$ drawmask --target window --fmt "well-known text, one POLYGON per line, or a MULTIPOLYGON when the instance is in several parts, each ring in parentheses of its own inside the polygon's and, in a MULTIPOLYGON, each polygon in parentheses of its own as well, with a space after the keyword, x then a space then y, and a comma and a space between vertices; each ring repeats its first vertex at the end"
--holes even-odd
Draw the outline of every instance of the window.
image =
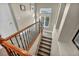
POLYGON ((41 19, 41 21, 44 27, 47 27, 49 24, 49 16, 42 16, 41 19))
POLYGON ((47 28, 49 25, 49 20, 52 13, 52 8, 40 8, 41 19, 43 22, 43 26, 47 28))
POLYGON ((44 25, 44 17, 41 17, 42 24, 44 25))
POLYGON ((52 13, 52 8, 40 8, 40 13, 43 14, 48 14, 52 13))
POLYGON ((45 22, 45 26, 48 26, 49 22, 49 17, 46 17, 45 22))

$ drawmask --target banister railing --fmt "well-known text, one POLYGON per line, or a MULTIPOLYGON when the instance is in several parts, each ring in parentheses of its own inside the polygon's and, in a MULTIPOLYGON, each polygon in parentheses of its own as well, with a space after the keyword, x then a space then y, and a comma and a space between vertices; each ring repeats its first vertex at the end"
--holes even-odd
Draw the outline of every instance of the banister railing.
POLYGON ((29 28, 34 25, 40 22, 35 22, 37 23, 34 23, 27 27, 13 34, 6 38, 4 39, 8 40, 18 34, 29 28))
POLYGON ((32 46, 35 40, 39 34, 40 33, 42 32, 42 28, 40 20, 39 22, 37 22, 19 31, 15 33, 4 39, 2 38, 0 38, 0 43, 6 50, 9 56, 10 55, 11 56, 15 55, 28 56, 32 55, 28 53, 28 51, 32 46))
POLYGON ((17 55, 21 56, 19 55, 24 56, 31 56, 31 54, 30 54, 26 51, 22 49, 18 48, 11 44, 10 45, 7 41, 3 41, 1 42, 2 46, 4 46, 10 56, 14 55, 18 56, 17 55))

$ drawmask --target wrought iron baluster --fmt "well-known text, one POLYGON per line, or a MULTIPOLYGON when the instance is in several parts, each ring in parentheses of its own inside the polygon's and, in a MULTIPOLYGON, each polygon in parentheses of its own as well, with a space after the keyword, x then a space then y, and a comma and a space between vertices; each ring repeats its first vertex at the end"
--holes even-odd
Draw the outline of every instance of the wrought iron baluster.
POLYGON ((33 25, 31 28, 31 42, 33 38, 33 36, 34 32, 33 34, 34 29, 33 31, 33 25))
POLYGON ((37 27, 37 33, 38 31, 38 23, 36 23, 37 27))
POLYGON ((40 33, 40 21, 38 24, 38 33, 40 33))
POLYGON ((25 34, 27 45, 27 49, 28 51, 29 40, 28 42, 28 37, 26 32, 25 30, 25 34))
POLYGON ((27 44, 30 44, 29 34, 29 30, 27 30, 27 39, 29 43, 27 44))
POLYGON ((30 27, 29 30, 30 34, 29 32, 30 38, 30 42, 31 42, 33 38, 32 37, 32 31, 30 27))
POLYGON ((16 56, 18 56, 18 54, 13 51, 13 54, 16 56))
POLYGON ((19 36, 23 49, 24 49, 24 46, 22 40, 20 33, 19 36))
POLYGON ((23 36, 25 47, 26 51, 27 49, 27 45, 26 42, 27 44, 25 36, 25 31, 22 36, 23 36))
POLYGON ((36 30, 35 32, 37 32, 37 23, 35 24, 36 30))
POLYGON ((20 45, 16 36, 15 37, 15 38, 19 48, 20 48, 20 45))
POLYGON ((13 42, 11 38, 10 40, 13 45, 15 44, 13 42))
POLYGON ((12 54, 10 52, 9 48, 8 48, 3 45, 2 45, 6 50, 6 51, 10 57, 12 54))
POLYGON ((10 55, 10 56, 14 56, 14 55, 11 49, 9 49, 10 55))
POLYGON ((29 27, 28 31, 29 43, 31 43, 31 32, 29 27))

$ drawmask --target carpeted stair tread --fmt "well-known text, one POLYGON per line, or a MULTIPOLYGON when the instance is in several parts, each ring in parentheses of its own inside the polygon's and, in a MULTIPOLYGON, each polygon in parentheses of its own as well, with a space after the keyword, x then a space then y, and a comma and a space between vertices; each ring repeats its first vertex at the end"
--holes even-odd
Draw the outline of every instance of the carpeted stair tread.
POLYGON ((43 41, 40 42, 46 44, 48 45, 51 45, 51 43, 43 41))
POLYGON ((45 37, 43 36, 40 42, 40 43, 37 55, 40 56, 50 56, 51 47, 52 39, 47 37, 45 37))
POLYGON ((52 40, 44 38, 42 38, 42 40, 51 41, 52 41, 52 40))
POLYGON ((41 51, 40 51, 37 53, 43 56, 47 56, 49 55, 41 51))
POLYGON ((45 36, 42 36, 42 38, 48 39, 52 40, 53 39, 45 36))
POLYGON ((50 51, 46 49, 42 48, 40 48, 39 51, 41 51, 47 54, 50 54, 50 51))
POLYGON ((44 39, 41 40, 49 43, 50 43, 52 42, 44 39))
POLYGON ((50 50, 51 47, 43 44, 40 44, 40 47, 45 49, 50 50))

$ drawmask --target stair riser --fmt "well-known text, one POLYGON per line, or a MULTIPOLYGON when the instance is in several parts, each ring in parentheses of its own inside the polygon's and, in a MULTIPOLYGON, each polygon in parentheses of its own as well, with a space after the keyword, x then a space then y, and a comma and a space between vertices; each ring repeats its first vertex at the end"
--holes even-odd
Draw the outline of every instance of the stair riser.
POLYGON ((51 49, 40 46, 40 48, 43 48, 49 51, 51 50, 51 49))
POLYGON ((40 56, 50 56, 51 47, 52 39, 52 38, 45 37, 43 36, 40 43, 37 55, 40 56))
POLYGON ((50 55, 50 53, 40 50, 38 50, 48 55, 50 55))
POLYGON ((47 42, 51 44, 51 41, 41 40, 47 42))
POLYGON ((48 39, 52 40, 52 38, 50 38, 42 36, 42 38, 48 39))
POLYGON ((43 56, 47 56, 49 55, 45 53, 40 51, 37 53, 43 56))
POLYGON ((46 39, 41 39, 44 40, 51 42, 53 40, 48 39, 50 40, 46 39))
POLYGON ((51 44, 49 44, 41 42, 41 44, 47 45, 47 46, 51 47, 51 44))
POLYGON ((50 47, 52 46, 47 44, 41 43, 42 44, 46 45, 50 47))
POLYGON ((45 55, 37 54, 39 56, 43 56, 45 55))

